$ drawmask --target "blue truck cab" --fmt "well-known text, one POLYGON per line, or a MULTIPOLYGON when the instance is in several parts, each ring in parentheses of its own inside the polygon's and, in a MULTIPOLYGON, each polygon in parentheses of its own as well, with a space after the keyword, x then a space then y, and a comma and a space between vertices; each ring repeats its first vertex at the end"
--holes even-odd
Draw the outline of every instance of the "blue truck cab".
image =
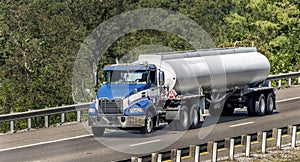
POLYGON ((104 82, 98 90, 95 101, 89 106, 88 115, 89 115, 88 122, 92 129, 94 136, 102 136, 106 128, 138 128, 144 134, 151 133, 155 124, 157 113, 154 105, 158 98, 160 89, 158 75, 158 70, 156 66, 152 64, 115 64, 115 65, 104 66, 104 82))

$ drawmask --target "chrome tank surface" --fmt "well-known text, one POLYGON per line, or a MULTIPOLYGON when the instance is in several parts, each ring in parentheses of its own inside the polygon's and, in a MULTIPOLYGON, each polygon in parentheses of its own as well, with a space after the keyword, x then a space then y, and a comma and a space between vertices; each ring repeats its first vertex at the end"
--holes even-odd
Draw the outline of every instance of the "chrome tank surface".
POLYGON ((148 63, 152 63, 165 72, 166 84, 170 89, 174 89, 178 92, 185 93, 192 93, 198 90, 199 86, 206 92, 211 92, 213 86, 215 91, 231 90, 237 88, 242 89, 252 84, 260 82, 266 79, 270 71, 270 64, 267 58, 263 55, 257 52, 255 48, 232 48, 228 49, 214 49, 198 51, 190 51, 166 53, 147 55, 141 55, 138 61, 147 61, 148 63))

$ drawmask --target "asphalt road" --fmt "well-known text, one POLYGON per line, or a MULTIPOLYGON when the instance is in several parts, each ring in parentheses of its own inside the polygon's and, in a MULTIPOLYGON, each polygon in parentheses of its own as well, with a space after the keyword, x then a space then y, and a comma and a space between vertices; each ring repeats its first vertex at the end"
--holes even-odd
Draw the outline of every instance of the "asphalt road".
POLYGON ((269 130, 273 128, 286 126, 292 124, 300 124, 300 87, 295 87, 277 91, 277 109, 273 115, 258 117, 248 117, 245 110, 239 110, 232 116, 217 119, 208 116, 203 128, 196 129, 185 132, 171 131, 167 128, 163 127, 150 136, 144 136, 135 131, 128 132, 117 130, 107 130, 104 137, 99 138, 95 138, 91 136, 89 128, 83 123, 70 124, 57 127, 48 128, 2 135, 0 137, 0 161, 14 161, 83 161, 87 162, 92 161, 107 161, 127 159, 133 156, 140 156, 139 154, 186 147, 192 144, 201 144, 210 141, 220 140, 228 137, 232 137, 264 130, 269 130), (215 126, 214 120, 219 121, 215 126))

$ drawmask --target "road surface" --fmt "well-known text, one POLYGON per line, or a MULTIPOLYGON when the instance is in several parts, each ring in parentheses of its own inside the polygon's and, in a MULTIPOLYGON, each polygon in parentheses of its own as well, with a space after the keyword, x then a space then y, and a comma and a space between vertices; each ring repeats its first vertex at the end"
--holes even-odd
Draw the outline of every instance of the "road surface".
MULTIPOLYGON (((196 129, 185 132, 171 131, 165 128, 158 130, 151 136, 144 136, 135 131, 128 132, 124 131, 107 130, 104 137, 98 138, 94 138, 91 134, 89 128, 83 123, 77 123, 54 127, 22 132, 18 132, 14 134, 6 134, 0 136, 0 161, 10 161, 14 162, 21 161, 76 161, 80 162, 99 161, 107 161, 127 159, 133 156, 141 156, 140 154, 151 152, 157 152, 165 150, 169 150, 175 148, 183 148, 193 144, 202 144, 211 141, 220 140, 229 137, 233 137, 265 130, 269 130, 273 128, 286 126, 292 124, 300 124, 300 86, 276 91, 277 97, 277 109, 273 115, 258 117, 248 117, 245 109, 237 111, 233 116, 221 117, 216 125, 211 125, 206 122, 203 128, 196 129)), ((207 116, 206 121, 213 119, 213 117, 207 116)))

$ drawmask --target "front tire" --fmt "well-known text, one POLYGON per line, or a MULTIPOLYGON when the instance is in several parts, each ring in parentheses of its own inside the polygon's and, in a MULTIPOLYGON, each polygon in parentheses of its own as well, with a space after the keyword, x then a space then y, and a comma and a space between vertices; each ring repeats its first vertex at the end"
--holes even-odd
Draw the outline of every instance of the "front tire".
POLYGON ((141 134, 149 134, 153 132, 154 123, 153 118, 153 116, 151 112, 149 112, 151 111, 147 112, 145 120, 145 126, 140 129, 141 134))
POLYGON ((92 130, 94 137, 102 137, 104 135, 105 129, 104 127, 92 127, 92 130))

